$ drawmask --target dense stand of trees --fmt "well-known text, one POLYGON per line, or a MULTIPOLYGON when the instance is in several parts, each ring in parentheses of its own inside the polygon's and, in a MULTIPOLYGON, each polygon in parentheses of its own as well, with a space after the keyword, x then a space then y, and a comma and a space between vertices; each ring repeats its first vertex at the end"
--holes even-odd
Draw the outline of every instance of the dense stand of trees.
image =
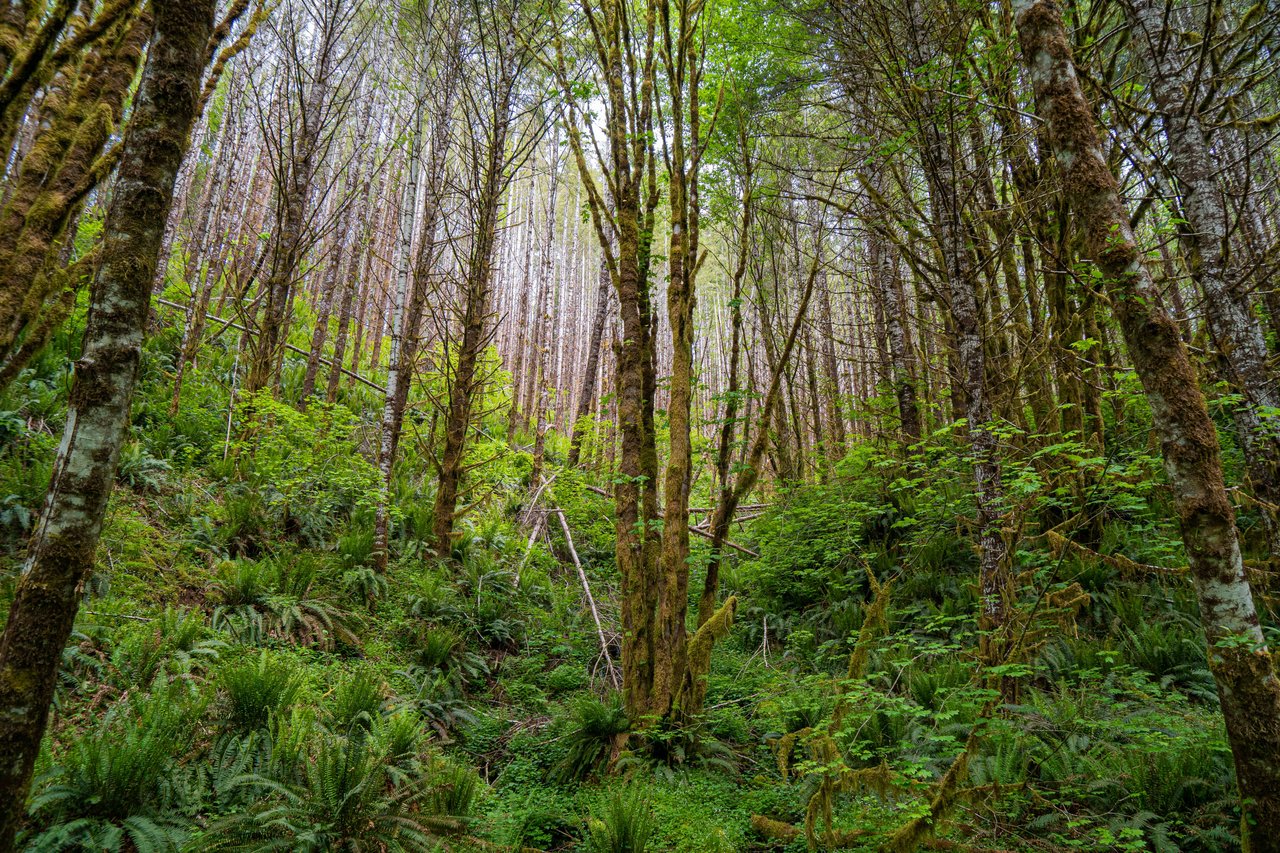
MULTIPOLYGON (((1128 412, 1115 402, 1129 375, 1141 383, 1188 558, 1240 785, 1246 849, 1280 850, 1280 684, 1257 617, 1244 552, 1273 569, 1280 558, 1279 296, 1280 152, 1277 142, 1279 16, 1265 3, 1134 0, 1061 6, 1050 0, 706 4, 705 0, 529 0, 366 3, 359 0, 12 2, 0 5, 0 379, 11 383, 88 295, 89 319, 54 477, 0 648, 0 848, 14 835, 49 710, 57 657, 69 633, 107 504, 144 331, 176 334, 171 412, 186 405, 191 370, 212 346, 237 353, 226 383, 249 407, 227 412, 227 444, 265 394, 305 410, 377 392, 378 411, 363 411, 366 451, 378 470, 373 547, 378 572, 388 569, 399 448, 409 441, 431 461, 432 550, 449 559, 463 519, 494 499, 471 474, 506 454, 529 451, 528 510, 560 469, 600 474, 614 505, 624 707, 636 727, 685 725, 701 713, 712 644, 730 630, 737 602, 719 589, 736 519, 753 495, 826 480, 859 444, 886 448, 907 475, 920 464, 919 442, 944 430, 961 434, 971 466, 971 504, 960 520, 978 550, 980 664, 997 670, 1017 661, 1038 591, 1019 587, 1018 543, 1047 533, 1094 547, 1103 521, 1089 506, 1098 468, 1049 472, 1068 499, 1028 515, 1005 466, 1069 442, 1080 457, 1107 459, 1128 412), (707 569, 691 594, 691 535, 711 541, 707 569), (1243 480, 1226 481, 1219 431, 1243 457, 1243 480), (1239 504, 1260 519, 1260 532, 1236 529, 1239 504), (713 505, 690 507, 700 489, 713 505)), ((1016 698, 1015 679, 991 676, 1006 699, 1016 698)))

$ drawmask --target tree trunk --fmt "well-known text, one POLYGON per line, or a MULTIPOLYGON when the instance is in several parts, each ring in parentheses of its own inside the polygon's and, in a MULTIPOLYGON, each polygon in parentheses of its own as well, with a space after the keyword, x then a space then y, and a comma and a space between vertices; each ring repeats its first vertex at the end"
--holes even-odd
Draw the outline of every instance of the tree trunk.
MULTIPOLYGON (((1001 531, 1002 501, 1001 469, 998 445, 989 425, 992 416, 977 283, 961 207, 957 155, 941 128, 947 126, 933 91, 922 90, 918 121, 922 139, 921 155, 945 271, 951 321, 956 345, 957 380, 965 399, 965 415, 973 457, 980 565, 979 570, 981 652, 989 664, 998 661, 1000 644, 996 635, 1007 621, 1012 582, 1006 562, 1007 547, 1001 531)), ((912 53, 915 62, 922 67, 932 58, 930 50, 919 43, 925 20, 918 0, 910 0, 912 53)))
MULTIPOLYGON (((283 162, 276 164, 279 220, 272 235, 267 278, 260 284, 265 296, 244 388, 248 394, 276 384, 288 336, 292 302, 300 269, 316 232, 310 217, 314 215, 312 200, 314 185, 330 138, 323 133, 333 117, 329 108, 333 70, 337 49, 337 28, 334 19, 340 13, 336 5, 325 5, 319 24, 320 37, 315 64, 298 110, 296 135, 282 150, 283 162)), ((291 61, 300 61, 302 57, 292 56, 291 61)))
POLYGON ((1047 122, 1049 142, 1065 177, 1065 189, 1088 252, 1098 266, 1150 406, 1162 448, 1208 644, 1210 660, 1233 754, 1242 804, 1242 844, 1247 853, 1280 850, 1280 681, 1259 625, 1238 544, 1233 511, 1226 493, 1216 432, 1176 324, 1163 309, 1130 227, 1130 217, 1120 198, 1117 183, 1102 154, 1092 112, 1077 75, 1060 7, 1052 0, 1015 0, 1016 20, 1023 56, 1034 90, 1038 114, 1047 122))
MULTIPOLYGON (((43 308, 56 304, 61 290, 67 289, 56 263, 68 224, 113 164, 103 155, 114 126, 119 122, 150 31, 147 20, 131 9, 94 48, 96 53, 78 74, 64 68, 50 84, 36 120, 40 126, 0 215, 0 372, 14 376, 43 342, 35 333, 42 332, 46 338, 54 327, 40 323, 43 308)), ((0 146, 7 156, 8 145, 0 146)))
MULTIPOLYGON (((1171 42, 1179 37, 1166 24, 1166 0, 1126 0, 1134 41, 1147 71, 1150 90, 1162 118, 1174 178, 1178 183, 1189 246, 1191 274, 1206 296, 1203 305, 1211 334, 1232 383, 1245 399, 1232 411, 1251 484, 1265 506, 1280 505, 1280 434, 1273 420, 1280 409, 1280 396, 1269 366, 1264 333, 1241 287, 1239 268, 1228 256, 1232 234, 1230 216, 1214 173, 1216 157, 1211 150, 1209 134, 1192 99, 1197 92, 1192 75, 1199 51, 1182 61, 1171 42)), ((1264 509, 1262 516, 1267 528, 1272 559, 1280 562, 1280 518, 1275 510, 1264 509)))
POLYGON ((473 236, 463 282, 462 336, 459 342, 457 363, 449 387, 444 447, 441 456, 438 486, 434 505, 433 536, 437 553, 442 556, 450 555, 469 428, 473 414, 473 399, 477 389, 479 361, 488 342, 489 301, 493 285, 493 259, 502 200, 508 186, 511 151, 507 150, 512 121, 512 102, 515 95, 517 57, 501 53, 496 60, 501 66, 492 72, 498 80, 490 94, 492 112, 485 111, 483 119, 490 122, 484 133, 484 143, 471 149, 477 160, 472 222, 473 236))
POLYGON ((61 654, 78 610, 81 584, 93 568, 98 541, 129 418, 153 280, 175 182, 196 116, 203 65, 213 27, 215 0, 153 0, 155 34, 122 151, 119 170, 105 224, 102 259, 93 284, 93 299, 81 357, 76 366, 66 425, 46 503, 0 644, 0 849, 10 849, 24 810, 31 773, 47 722, 61 654))
POLYGON ((591 411, 594 403, 604 331, 610 299, 610 288, 612 283, 606 263, 602 259, 597 291, 595 311, 586 356, 586 366, 582 377, 567 466, 575 468, 579 461, 585 419, 591 411))
POLYGON ((901 438, 908 445, 919 442, 921 435, 921 423, 915 383, 913 355, 909 348, 903 321, 901 284, 894 272, 892 260, 881 235, 873 231, 870 237, 870 274, 872 286, 884 308, 884 320, 892 374, 891 381, 898 409, 901 438))

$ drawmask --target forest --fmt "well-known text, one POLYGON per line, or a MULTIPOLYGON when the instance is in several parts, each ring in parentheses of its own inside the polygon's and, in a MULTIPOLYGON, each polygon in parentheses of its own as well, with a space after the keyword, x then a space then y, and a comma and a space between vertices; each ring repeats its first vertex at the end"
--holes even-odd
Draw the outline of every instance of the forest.
POLYGON ((0 27, 0 851, 258 851, 594 853, 1280 851, 1280 491, 1280 6, 1265 0, 1 0, 0 27))

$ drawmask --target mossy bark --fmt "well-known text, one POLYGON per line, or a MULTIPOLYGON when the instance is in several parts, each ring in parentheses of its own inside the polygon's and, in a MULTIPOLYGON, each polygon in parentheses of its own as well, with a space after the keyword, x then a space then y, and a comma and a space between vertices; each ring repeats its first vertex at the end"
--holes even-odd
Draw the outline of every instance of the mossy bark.
POLYGON ((1191 275, 1204 293, 1203 308, 1211 338, 1226 368, 1224 372, 1244 399, 1233 411, 1238 439, 1246 460, 1250 483, 1263 504, 1262 516, 1274 562, 1280 562, 1280 515, 1272 508, 1280 503, 1280 433, 1273 416, 1280 407, 1280 395, 1268 359, 1265 335, 1242 284, 1239 264, 1230 257, 1233 224, 1218 181, 1210 127, 1204 122, 1194 101, 1198 86, 1193 78, 1199 57, 1198 47, 1180 56, 1175 43, 1179 36, 1168 27, 1166 0, 1128 0, 1125 4, 1137 53, 1146 67, 1149 89, 1161 117, 1169 153, 1169 162, 1187 224, 1186 237, 1191 275))
POLYGON ((36 124, 41 128, 21 163, 0 214, 0 361, 6 374, 16 374, 33 349, 22 345, 39 326, 45 303, 56 301, 53 286, 60 278, 50 273, 58 264, 67 227, 88 194, 115 165, 115 158, 103 152, 122 117, 125 102, 152 27, 149 19, 133 11, 118 18, 82 62, 67 62, 49 82, 36 124))
MULTIPOLYGON (((955 117, 947 113, 935 90, 926 86, 920 92, 915 120, 921 137, 920 150, 943 268, 955 353, 955 387, 962 392, 969 440, 972 451, 979 552, 979 570, 981 653, 984 660, 995 663, 1000 657, 999 635, 1008 619, 1013 582, 1007 564, 1007 545, 1002 534, 1003 493, 999 447, 991 428, 992 404, 979 289, 963 208, 962 168, 954 134, 947 136, 943 129, 954 125, 955 117)), ((930 32, 921 0, 910 0, 909 57, 918 68, 928 68, 940 62, 937 51, 942 46, 927 41, 942 35, 930 32)))
POLYGON ((119 449, 127 432, 153 278, 177 175, 195 118, 206 52, 214 24, 215 0, 154 0, 155 35, 122 152, 120 168, 105 225, 102 258, 93 286, 93 297, 81 359, 77 362, 67 421, 47 500, 0 644, 0 849, 9 850, 24 811, 31 773, 48 717, 60 656, 75 620, 82 582, 93 567, 99 535, 117 466, 119 449))
MULTIPOLYGON (((702 70, 701 55, 694 40, 699 29, 700 7, 679 3, 674 10, 666 3, 659 5, 664 37, 662 55, 665 61, 672 128, 670 141, 669 180, 670 227, 668 261, 667 316, 671 338, 671 370, 668 401, 669 449, 664 475, 664 498, 660 564, 657 579, 657 633, 653 711, 665 717, 684 713, 678 706, 688 664, 687 631, 690 540, 688 510, 693 467, 692 419, 694 315, 699 255, 700 222, 698 193, 701 152, 699 85, 702 70)), ((709 662, 711 635, 708 635, 707 658, 709 662)))
POLYGON ((1133 363, 1144 388, 1159 437, 1209 647, 1209 656, 1233 753, 1242 803, 1242 834, 1245 851, 1280 851, 1280 683, 1258 622, 1237 539, 1234 514, 1225 489, 1217 435, 1177 325, 1164 309, 1135 240, 1115 179, 1102 154, 1094 117, 1078 77, 1060 7, 1052 0, 1017 0, 1014 5, 1024 61, 1032 81, 1038 113, 1047 122, 1049 143, 1063 173, 1066 193, 1089 255, 1099 268, 1133 363))

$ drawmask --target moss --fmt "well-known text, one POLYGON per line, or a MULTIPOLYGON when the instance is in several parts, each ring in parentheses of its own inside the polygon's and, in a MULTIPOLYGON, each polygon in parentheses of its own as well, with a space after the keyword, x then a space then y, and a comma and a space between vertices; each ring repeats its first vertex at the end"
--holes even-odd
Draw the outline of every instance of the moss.
POLYGON ((961 796, 961 781, 967 777, 969 760, 977 746, 977 728, 968 737, 965 748, 954 760, 938 784, 925 814, 911 820, 892 835, 880 849, 885 853, 913 853, 935 833, 938 826, 961 796))

